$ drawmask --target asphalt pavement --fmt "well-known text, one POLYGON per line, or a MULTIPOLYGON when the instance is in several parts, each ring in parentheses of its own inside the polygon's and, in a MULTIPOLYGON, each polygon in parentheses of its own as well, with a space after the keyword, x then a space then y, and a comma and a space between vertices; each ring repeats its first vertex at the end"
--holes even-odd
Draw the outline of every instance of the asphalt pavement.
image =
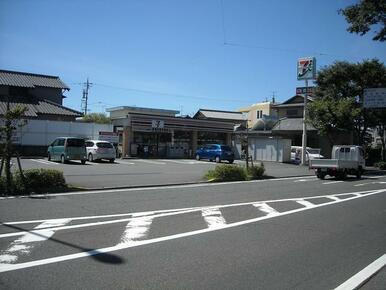
MULTIPOLYGON (((319 180, 312 176, 296 178, 283 178, 245 182, 160 187, 66 193, 30 198, 10 198, 0 199, 0 287, 6 289, 334 289, 386 253, 386 175, 377 175, 343 181, 333 179, 319 180)), ((385 275, 381 272, 362 287, 374 285, 386 285, 385 275)))
MULTIPOLYGON (((63 171, 66 181, 73 186, 91 189, 122 187, 132 187, 158 185, 178 184, 195 183, 204 181, 204 175, 209 169, 213 169, 217 164, 215 162, 203 161, 198 161, 190 159, 117 159, 115 163, 103 162, 87 162, 85 166, 78 162, 74 161, 67 164, 63 164, 56 162, 52 162, 42 158, 21 159, 23 169, 40 168, 56 169, 63 171)), ((270 162, 263 162, 266 169, 266 175, 272 177, 283 177, 312 175, 315 173, 305 166, 301 166, 293 164, 286 164, 270 162)), ((241 165, 245 165, 245 161, 236 160, 235 163, 241 165)), ((221 164, 228 164, 226 161, 221 164)))

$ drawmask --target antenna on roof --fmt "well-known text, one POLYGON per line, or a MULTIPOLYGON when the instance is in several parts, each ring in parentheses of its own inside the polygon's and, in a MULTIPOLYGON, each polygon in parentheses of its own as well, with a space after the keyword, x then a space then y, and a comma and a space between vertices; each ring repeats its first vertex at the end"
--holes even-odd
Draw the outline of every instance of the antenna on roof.
POLYGON ((272 103, 275 103, 275 91, 272 91, 272 103))

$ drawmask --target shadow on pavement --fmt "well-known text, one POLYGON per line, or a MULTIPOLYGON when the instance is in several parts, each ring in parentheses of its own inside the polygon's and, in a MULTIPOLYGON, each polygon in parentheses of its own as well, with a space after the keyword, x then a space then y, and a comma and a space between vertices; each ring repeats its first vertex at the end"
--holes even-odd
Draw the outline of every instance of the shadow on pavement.
MULTIPOLYGON (((80 250, 83 252, 88 252, 90 253, 90 257, 99 262, 111 264, 121 264, 125 263, 125 260, 119 256, 108 253, 99 252, 98 250, 94 249, 85 248, 68 242, 64 241, 51 237, 47 239, 49 240, 76 249, 80 250)), ((45 236, 40 234, 17 226, 7 224, 3 224, 1 221, 0 224, 4 226, 9 228, 14 229, 21 231, 28 231, 30 234, 45 238, 47 237, 45 236)))

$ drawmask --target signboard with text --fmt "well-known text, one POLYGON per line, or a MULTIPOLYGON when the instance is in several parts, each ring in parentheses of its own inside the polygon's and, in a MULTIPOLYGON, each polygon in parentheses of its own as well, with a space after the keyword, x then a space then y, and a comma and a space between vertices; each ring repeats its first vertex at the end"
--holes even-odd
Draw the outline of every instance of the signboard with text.
POLYGON ((102 141, 106 141, 112 143, 117 143, 119 142, 119 138, 118 133, 114 132, 103 131, 99 131, 99 137, 98 139, 102 141))
POLYGON ((302 58, 298 59, 297 66, 297 79, 300 80, 308 80, 315 79, 316 77, 316 59, 313 57, 304 57, 306 58, 302 58))
POLYGON ((386 108, 386 88, 370 88, 368 89, 364 89, 364 99, 363 106, 366 108, 386 108))
POLYGON ((296 94, 299 95, 303 95, 307 93, 309 95, 313 95, 314 93, 315 87, 297 87, 296 90, 296 94))

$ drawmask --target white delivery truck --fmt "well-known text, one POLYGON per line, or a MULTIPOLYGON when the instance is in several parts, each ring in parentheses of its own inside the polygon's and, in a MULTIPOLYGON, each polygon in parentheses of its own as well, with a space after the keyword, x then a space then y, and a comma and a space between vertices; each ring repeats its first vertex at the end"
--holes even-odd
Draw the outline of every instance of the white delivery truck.
POLYGON ((341 179, 345 179, 348 174, 355 175, 360 179, 365 167, 365 162, 364 151, 361 146, 349 145, 334 145, 332 151, 332 159, 311 159, 309 163, 310 169, 314 169, 317 177, 321 179, 324 179, 326 175, 334 176, 341 179))

